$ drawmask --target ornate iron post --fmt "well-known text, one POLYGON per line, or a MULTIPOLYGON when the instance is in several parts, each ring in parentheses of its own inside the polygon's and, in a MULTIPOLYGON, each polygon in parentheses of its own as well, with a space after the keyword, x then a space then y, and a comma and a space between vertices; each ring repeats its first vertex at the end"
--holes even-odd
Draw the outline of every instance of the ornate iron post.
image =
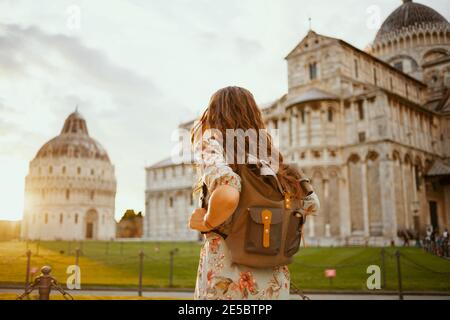
POLYGON ((62 294, 64 298, 73 300, 73 297, 62 288, 54 277, 50 275, 51 271, 52 270, 50 266, 43 266, 41 269, 41 274, 37 277, 36 277, 34 281, 30 286, 26 288, 25 292, 21 295, 16 298, 21 301, 24 297, 29 295, 33 290, 37 288, 39 293, 39 300, 50 300, 50 294, 52 289, 56 289, 58 291, 62 294))

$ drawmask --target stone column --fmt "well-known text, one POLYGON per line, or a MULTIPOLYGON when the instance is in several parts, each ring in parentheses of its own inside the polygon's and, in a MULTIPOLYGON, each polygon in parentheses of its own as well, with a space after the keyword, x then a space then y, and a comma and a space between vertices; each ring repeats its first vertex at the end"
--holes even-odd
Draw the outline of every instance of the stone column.
POLYGON ((348 168, 348 164, 344 164, 342 168, 342 176, 339 180, 339 190, 340 188, 339 196, 340 218, 340 234, 343 238, 347 237, 351 235, 351 226, 350 203, 350 197, 348 168))
POLYGON ((296 148, 298 147, 297 130, 298 130, 297 115, 296 117, 297 110, 292 110, 292 112, 290 116, 291 118, 291 126, 292 142, 292 146, 290 147, 296 148))
POLYGON ((383 236, 390 240, 395 238, 396 236, 397 225, 395 207, 396 209, 395 200, 395 193, 394 168, 393 161, 384 155, 383 154, 380 160, 381 202, 382 213, 383 231, 383 236))
POLYGON ((405 210, 404 212, 405 216, 404 218, 405 224, 405 228, 407 229, 410 227, 409 222, 409 215, 408 208, 410 208, 411 204, 408 204, 407 198, 408 198, 406 194, 407 190, 407 186, 405 182, 406 182, 405 173, 404 171, 405 169, 402 162, 400 162, 400 166, 401 176, 402 181, 397 183, 401 183, 402 187, 402 196, 405 210))
POLYGON ((415 164, 413 164, 411 165, 412 177, 412 187, 413 197, 413 201, 417 201, 418 197, 417 193, 416 176, 415 164))
POLYGON ((366 160, 362 160, 364 161, 361 161, 361 179, 362 195, 363 213, 364 233, 365 237, 370 235, 369 228, 369 217, 368 200, 367 171, 367 164, 366 160))

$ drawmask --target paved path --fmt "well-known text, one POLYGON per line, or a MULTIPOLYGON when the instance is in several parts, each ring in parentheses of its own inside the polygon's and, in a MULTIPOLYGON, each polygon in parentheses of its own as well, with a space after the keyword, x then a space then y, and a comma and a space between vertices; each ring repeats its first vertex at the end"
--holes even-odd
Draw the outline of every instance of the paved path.
MULTIPOLYGON (((382 294, 384 295, 372 294, 329 294, 316 293, 312 294, 307 294, 311 300, 385 300, 398 300, 398 295, 390 295, 382 294)), ((74 296, 78 295, 101 296, 137 296, 136 291, 121 291, 99 290, 70 290, 69 293, 74 296)), ((190 292, 175 292, 153 291, 147 291, 143 292, 143 297, 167 299, 192 299, 194 293, 190 292)), ((407 295, 403 298, 406 300, 450 300, 450 295, 407 295)), ((0 288, 0 293, 6 293, 19 294, 23 292, 23 290, 17 289, 0 288)), ((297 300, 301 298, 297 295, 291 295, 291 300, 297 300)))

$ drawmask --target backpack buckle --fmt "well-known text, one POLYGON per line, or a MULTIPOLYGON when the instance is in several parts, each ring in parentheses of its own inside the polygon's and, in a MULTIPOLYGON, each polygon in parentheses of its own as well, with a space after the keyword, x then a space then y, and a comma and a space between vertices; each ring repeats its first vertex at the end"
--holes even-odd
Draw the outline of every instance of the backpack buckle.
POLYGON ((263 224, 263 246, 264 248, 268 248, 270 245, 270 229, 272 217, 272 213, 269 209, 265 209, 261 212, 261 216, 263 224))
POLYGON ((284 197, 284 201, 285 209, 291 209, 292 207, 292 202, 291 197, 289 192, 285 192, 284 197))

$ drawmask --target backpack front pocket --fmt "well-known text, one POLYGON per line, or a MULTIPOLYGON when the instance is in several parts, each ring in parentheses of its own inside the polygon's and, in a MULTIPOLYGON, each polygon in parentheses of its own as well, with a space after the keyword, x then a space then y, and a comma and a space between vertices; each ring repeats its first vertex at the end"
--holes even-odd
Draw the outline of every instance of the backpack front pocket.
POLYGON ((255 253, 265 255, 276 255, 279 253, 281 246, 283 209, 279 208, 257 207, 252 207, 248 209, 248 220, 245 239, 245 250, 250 253, 255 253))

